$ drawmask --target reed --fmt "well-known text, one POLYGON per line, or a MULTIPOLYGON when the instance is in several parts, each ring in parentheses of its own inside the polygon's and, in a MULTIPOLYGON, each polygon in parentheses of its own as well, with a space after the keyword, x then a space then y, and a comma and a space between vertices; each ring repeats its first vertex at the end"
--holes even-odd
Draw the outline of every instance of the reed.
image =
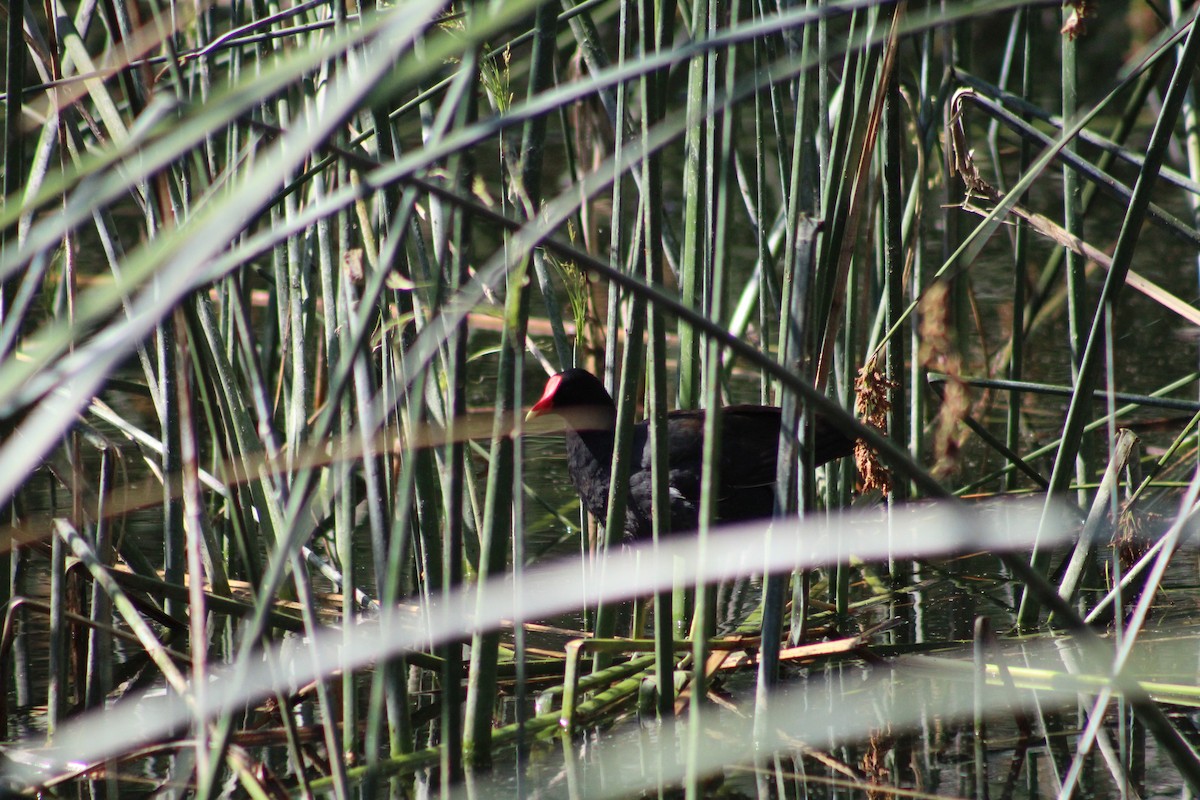
POLYGON ((199 796, 527 795, 834 795, 848 788, 1012 798, 1020 781, 1060 796, 1142 797, 1153 782, 1200 792, 1200 764, 1177 710, 1195 705, 1190 637, 1190 533, 1199 493, 1196 435, 1195 306, 1200 154, 1190 87, 1200 49, 1192 8, 1174 0, 1150 20, 1139 4, 813 0, 798 5, 714 0, 296 3, 34 5, 11 0, 5 14, 3 204, 0 208, 0 594, 7 603, 0 644, 0 790, 120 797, 154 788, 199 796), (818 412, 861 440, 854 458, 818 467, 802 432, 780 441, 774 520, 729 530, 718 520, 721 407, 738 401, 779 404, 789 432, 818 412), (617 445, 607 519, 577 513, 552 430, 522 415, 546 375, 579 364, 600 374, 618 401, 617 445), (669 409, 706 407, 699 531, 670 531, 669 409), (621 541, 635 421, 650 418, 653 539, 621 541), (722 620, 729 582, 751 583, 756 609, 722 620))

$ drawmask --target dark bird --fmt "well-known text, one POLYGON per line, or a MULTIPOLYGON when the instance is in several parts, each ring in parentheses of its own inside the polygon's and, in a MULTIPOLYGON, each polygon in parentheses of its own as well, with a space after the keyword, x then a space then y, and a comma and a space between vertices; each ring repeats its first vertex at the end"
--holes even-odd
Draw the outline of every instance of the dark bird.
MULTIPOLYGON (((602 523, 606 518, 616 426, 616 404, 597 377, 582 369, 571 369, 550 377, 540 398, 532 407, 527 418, 553 413, 562 416, 566 424, 566 443, 570 478, 585 508, 602 523)), ((772 516, 777 455, 781 425, 781 410, 777 406, 735 405, 722 408, 721 448, 717 518, 724 523, 772 516)), ((697 528, 705 416, 704 410, 679 410, 667 414, 671 531, 685 531, 697 528)), ((649 421, 635 425, 632 448, 632 465, 624 531, 626 538, 639 539, 651 537, 652 490, 649 421)), ((855 441, 819 415, 812 426, 817 465, 851 454, 855 441)))

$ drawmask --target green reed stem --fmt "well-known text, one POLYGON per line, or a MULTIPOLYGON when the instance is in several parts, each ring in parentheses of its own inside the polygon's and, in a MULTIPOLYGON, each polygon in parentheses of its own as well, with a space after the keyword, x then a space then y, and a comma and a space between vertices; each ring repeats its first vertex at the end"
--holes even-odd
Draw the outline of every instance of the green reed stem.
MULTIPOLYGON (((1200 58, 1200 38, 1194 25, 1189 32, 1163 103, 1162 112, 1154 127, 1142 169, 1139 173, 1128 210, 1125 215, 1109 269, 1093 317, 1080 365, 1076 391, 1071 400, 1063 428, 1062 441, 1050 480, 1050 496, 1058 495, 1066 490, 1070 477, 1069 465, 1073 466, 1087 420, 1093 390, 1105 350, 1101 329, 1106 311, 1115 304, 1125 283, 1157 176, 1173 134, 1173 127, 1189 85, 1191 72, 1200 58)), ((1026 592, 1022 597, 1022 608, 1018 618, 1019 624, 1030 624, 1036 615, 1037 603, 1028 601, 1026 592)), ((1043 569, 1044 557, 1035 557, 1031 563, 1035 570, 1043 569)))
MULTIPOLYGON (((652 484, 652 536, 657 544, 671 533, 671 512, 673 501, 669 489, 670 470, 667 421, 668 398, 666 320, 660 309, 652 305, 648 310, 648 335, 646 413, 648 417, 652 484)), ((645 197, 643 223, 644 266, 647 285, 662 285, 664 281, 663 226, 664 193, 663 188, 663 155, 660 150, 642 163, 642 182, 645 197)), ((657 687, 657 714, 665 721, 673 715, 674 687, 674 663, 671 589, 656 592, 653 600, 657 687)), ((641 52, 657 51, 668 46, 666 25, 675 17, 675 3, 661 0, 640 0, 638 36, 641 52)), ((664 70, 645 75, 640 91, 643 147, 647 144, 649 131, 668 114, 667 74, 664 70)), ((633 630, 632 636, 642 636, 642 630, 633 630)))

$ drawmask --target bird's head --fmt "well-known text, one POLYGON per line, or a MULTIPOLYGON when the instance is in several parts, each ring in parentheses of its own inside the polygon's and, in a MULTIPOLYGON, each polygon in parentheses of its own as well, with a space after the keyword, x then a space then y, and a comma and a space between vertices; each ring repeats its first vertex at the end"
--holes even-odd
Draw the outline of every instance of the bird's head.
POLYGON ((566 418, 569 426, 578 429, 594 427, 610 427, 615 405, 612 398, 599 379, 584 369, 570 369, 550 377, 539 400, 532 406, 526 417, 526 421, 548 414, 555 414, 566 418))

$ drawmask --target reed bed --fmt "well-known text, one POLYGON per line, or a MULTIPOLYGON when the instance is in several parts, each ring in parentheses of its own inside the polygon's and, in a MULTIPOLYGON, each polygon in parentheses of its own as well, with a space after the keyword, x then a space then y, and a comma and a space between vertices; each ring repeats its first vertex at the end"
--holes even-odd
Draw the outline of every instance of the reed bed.
POLYGON ((1198 790, 1194 520, 1200 493, 1196 438, 1200 142, 1192 86, 1200 49, 1193 5, 1110 2, 808 0, 802 3, 506 0, 502 2, 49 2, 5 4, 3 206, 0 210, 0 490, 5 612, 0 648, 0 791, 26 796, 442 796, 1119 797, 1198 790), (708 413, 698 531, 672 534, 666 502, 655 503, 652 541, 621 540, 633 422, 649 418, 656 498, 668 496, 665 415, 670 408, 718 408, 735 401, 779 405, 791 431, 818 411, 858 440, 855 456, 816 469, 807 435, 780 441, 775 519, 731 528, 716 525, 719 413, 708 413), (548 375, 574 365, 600 374, 618 401, 616 484, 606 519, 588 519, 565 487, 555 424, 523 417, 548 375))

